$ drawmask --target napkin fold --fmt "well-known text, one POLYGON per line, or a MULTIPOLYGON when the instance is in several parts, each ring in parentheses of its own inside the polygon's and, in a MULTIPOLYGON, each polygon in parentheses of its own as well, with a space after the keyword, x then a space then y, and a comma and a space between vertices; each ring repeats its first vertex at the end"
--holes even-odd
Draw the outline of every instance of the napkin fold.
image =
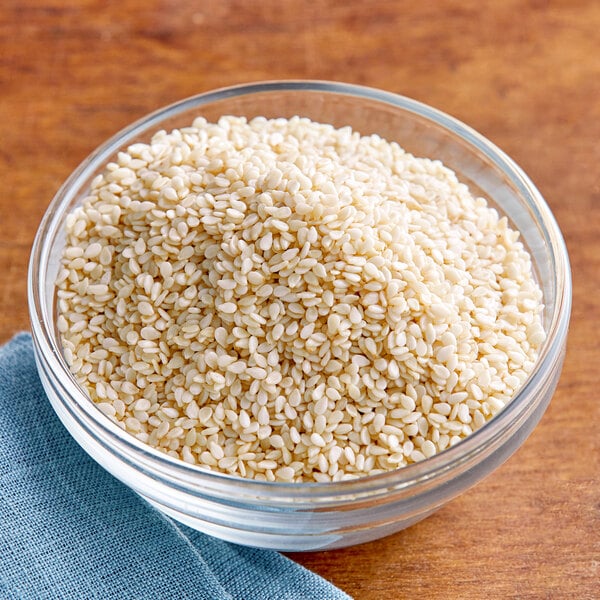
POLYGON ((349 599, 347 595, 323 579, 276 552, 240 546, 213 538, 179 524, 160 513, 94 462, 74 441, 54 413, 38 378, 29 334, 21 333, 0 349, 0 597, 4 599, 91 599, 113 600, 144 599, 255 600, 349 599))

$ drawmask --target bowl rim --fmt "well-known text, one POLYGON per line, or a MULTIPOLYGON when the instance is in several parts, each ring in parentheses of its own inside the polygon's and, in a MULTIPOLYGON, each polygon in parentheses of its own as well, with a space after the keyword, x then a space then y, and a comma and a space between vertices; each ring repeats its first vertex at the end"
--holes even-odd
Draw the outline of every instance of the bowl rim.
POLYGON ((119 450, 137 454, 151 463, 162 472, 170 472, 182 479, 206 480, 216 485, 234 485, 268 494, 330 496, 339 493, 354 493, 385 488, 405 488, 440 476, 459 465, 469 463, 494 439, 500 436, 536 404, 536 391, 543 383, 543 375, 559 361, 567 334, 571 308, 572 284, 567 248, 555 218, 538 189, 518 165, 492 142, 461 121, 431 106, 405 96, 369 87, 333 81, 315 80, 271 80, 224 87, 192 96, 162 107, 138 119, 109 138, 88 155, 75 169, 56 192, 41 221, 32 247, 28 271, 28 301, 34 344, 56 378, 60 373, 61 383, 70 403, 74 401, 79 409, 116 443, 122 446, 119 450), (427 459, 388 472, 335 482, 301 482, 261 481, 214 471, 173 458, 141 441, 119 427, 94 404, 76 382, 63 357, 58 338, 51 326, 54 320, 48 311, 43 295, 48 286, 46 275, 52 241, 63 224, 67 209, 74 198, 82 196, 77 185, 87 180, 118 149, 131 143, 136 136, 185 111, 224 99, 272 92, 312 92, 350 96, 399 108, 445 129, 471 146, 502 170, 525 200, 542 230, 551 255, 556 288, 555 308, 546 327, 547 337, 540 351, 535 367, 519 391, 496 416, 457 444, 427 459))

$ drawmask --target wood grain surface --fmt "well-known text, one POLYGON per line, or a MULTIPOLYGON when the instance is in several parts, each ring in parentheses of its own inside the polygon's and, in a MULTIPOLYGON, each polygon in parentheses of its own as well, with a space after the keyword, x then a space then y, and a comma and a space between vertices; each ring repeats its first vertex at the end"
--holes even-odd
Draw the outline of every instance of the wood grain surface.
POLYGON ((37 225, 53 195, 72 169, 97 145, 137 117, 177 99, 225 85, 267 79, 306 78, 339 80, 383 88, 433 105, 472 125, 511 155, 534 180, 554 212, 569 246, 574 279, 574 303, 568 353, 558 391, 539 426, 518 453, 486 480, 414 527, 377 542, 337 551, 292 555, 295 560, 324 576, 357 599, 426 598, 488 598, 600 599, 600 374, 600 4, 596 0, 548 1, 540 0, 395 2, 188 0, 3 0, 0 8, 0 268, 4 274, 0 292, 0 343, 28 326, 26 298, 26 264, 37 225))

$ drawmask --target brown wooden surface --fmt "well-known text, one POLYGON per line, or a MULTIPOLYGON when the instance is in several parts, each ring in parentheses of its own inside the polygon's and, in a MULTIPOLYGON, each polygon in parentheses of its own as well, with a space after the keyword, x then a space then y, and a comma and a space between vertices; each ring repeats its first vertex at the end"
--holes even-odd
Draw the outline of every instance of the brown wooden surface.
POLYGON ((441 108, 473 126, 510 154, 537 183, 557 217, 569 247, 574 276, 574 305, 568 354, 559 388, 542 422, 521 450, 493 475, 425 521, 387 539, 344 550, 292 556, 358 599, 425 598, 600 598, 600 396, 600 4, 596 0, 550 1, 343 1, 123 0, 3 0, 0 5, 0 260, 0 343, 28 325, 26 302, 26 262, 38 222, 62 180, 94 147, 135 118, 172 101, 217 87, 246 81, 283 78, 333 79, 369 85, 401 93, 441 108))

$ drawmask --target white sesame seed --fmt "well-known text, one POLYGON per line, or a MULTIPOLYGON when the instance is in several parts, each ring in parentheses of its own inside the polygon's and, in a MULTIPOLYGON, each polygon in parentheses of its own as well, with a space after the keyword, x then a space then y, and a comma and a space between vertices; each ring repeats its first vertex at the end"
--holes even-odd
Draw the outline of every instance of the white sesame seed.
POLYGON ((326 443, 323 438, 319 433, 312 433, 310 436, 310 440, 313 445, 320 447, 325 447, 326 443))
POLYGON ((134 144, 96 177, 86 202, 66 218, 67 240, 57 278, 58 326, 68 364, 100 409, 137 438, 191 464, 267 481, 340 481, 423 460, 460 441, 500 411, 531 372, 545 334, 540 318, 542 295, 533 278, 530 258, 514 233, 482 199, 475 199, 440 162, 416 158, 378 137, 365 137, 307 120, 224 117, 214 124, 198 118, 189 129, 158 133, 149 144, 134 144), (287 152, 302 140, 302 150, 291 163, 287 152))
POLYGON ((265 379, 267 376, 267 372, 265 369, 258 367, 251 367, 246 369, 246 373, 251 377, 260 380, 265 379))
POLYGON ((288 466, 280 467, 276 472, 277 477, 281 480, 286 481, 292 481, 295 476, 295 471, 292 467, 288 466))
POLYGON ((227 314, 232 314, 236 312, 237 311, 237 307, 235 303, 231 302, 224 302, 217 307, 220 312, 227 314))

